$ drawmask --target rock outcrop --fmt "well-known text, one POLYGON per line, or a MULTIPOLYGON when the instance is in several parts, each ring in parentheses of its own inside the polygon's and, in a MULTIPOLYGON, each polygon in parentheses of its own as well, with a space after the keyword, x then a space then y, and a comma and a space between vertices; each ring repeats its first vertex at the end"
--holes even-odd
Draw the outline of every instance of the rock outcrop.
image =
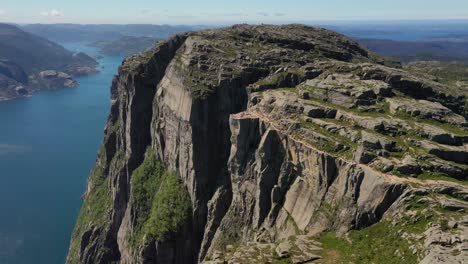
POLYGON ((51 70, 47 71, 43 71, 31 77, 30 85, 34 87, 41 88, 52 89, 60 87, 75 87, 78 85, 77 81, 72 78, 69 74, 63 72, 59 72, 51 70))
POLYGON ((299 25, 279 26, 258 26, 238 25, 229 28, 196 32, 178 35, 149 50, 125 60, 112 84, 112 104, 103 144, 88 182, 83 205, 71 242, 67 263, 271 263, 282 261, 289 263, 308 263, 313 261, 348 262, 363 261, 381 263, 380 259, 392 259, 392 263, 432 263, 464 260, 468 255, 466 243, 467 164, 466 98, 449 92, 452 87, 387 66, 385 60, 361 47, 355 42, 331 31, 299 25), (185 197, 189 197, 190 206, 186 207, 185 197), (439 232, 436 238, 431 230, 439 232))

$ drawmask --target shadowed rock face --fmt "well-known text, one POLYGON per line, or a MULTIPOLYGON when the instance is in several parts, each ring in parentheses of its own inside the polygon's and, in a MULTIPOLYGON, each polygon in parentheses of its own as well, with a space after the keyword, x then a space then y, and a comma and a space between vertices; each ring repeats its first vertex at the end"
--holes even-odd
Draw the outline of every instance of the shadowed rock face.
MULTIPOLYGON (((410 74, 400 69, 385 66, 385 60, 367 51, 353 41, 331 31, 299 25, 279 26, 255 26, 239 25, 230 28, 195 32, 176 36, 145 52, 125 60, 112 84, 112 104, 102 147, 88 183, 83 206, 71 242, 67 263, 204 263, 263 263, 280 257, 305 262, 327 257, 319 243, 309 239, 326 231, 345 236, 349 231, 370 228, 376 223, 392 221, 397 225, 407 216, 409 204, 422 195, 432 193, 425 212, 437 207, 442 198, 467 200, 464 184, 468 170, 463 157, 467 153, 466 98, 449 92, 451 87, 410 74), (135 202, 136 197, 143 199, 161 191, 156 188, 142 194, 131 182, 136 168, 145 169, 149 154, 154 154, 166 170, 178 175, 191 201, 191 211, 174 230, 165 230, 163 238, 151 235, 162 230, 162 221, 155 227, 148 224, 151 220, 135 202), (424 111, 417 111, 417 105, 424 105, 424 111)), ((414 242, 414 260, 430 260, 438 254, 427 256, 427 250, 438 250, 438 244, 414 242)), ((454 208, 465 211, 466 202, 459 202, 454 208)), ((462 222, 458 211, 451 216, 455 222, 462 222)), ((177 207, 169 205, 168 212, 177 213, 177 207)), ((448 246, 454 251, 459 244, 454 242, 448 246)), ((445 220, 445 214, 438 214, 438 221, 445 220)), ((153 186, 154 182, 149 181, 143 186, 153 186)))

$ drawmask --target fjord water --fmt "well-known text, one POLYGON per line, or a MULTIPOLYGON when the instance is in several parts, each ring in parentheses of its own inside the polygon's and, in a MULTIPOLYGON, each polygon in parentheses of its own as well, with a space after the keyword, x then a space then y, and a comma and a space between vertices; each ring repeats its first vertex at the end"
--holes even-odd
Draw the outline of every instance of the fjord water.
MULTIPOLYGON (((112 78, 122 60, 118 57, 105 57, 99 60, 101 73, 95 75, 78 78, 80 87, 34 93, 33 97, 0 103, 0 263, 5 264, 41 263, 54 264, 64 263, 68 248, 72 230, 81 205, 81 196, 85 189, 86 179, 95 159, 101 141, 110 103, 110 87, 112 78)), ((68 49, 96 54, 94 50, 80 43, 64 44, 68 49)))

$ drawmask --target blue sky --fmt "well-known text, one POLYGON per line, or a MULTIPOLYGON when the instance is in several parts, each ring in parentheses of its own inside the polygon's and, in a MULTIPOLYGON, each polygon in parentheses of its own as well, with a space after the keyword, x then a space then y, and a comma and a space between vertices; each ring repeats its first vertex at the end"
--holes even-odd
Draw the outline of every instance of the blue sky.
POLYGON ((283 23, 317 21, 357 20, 417 20, 440 19, 468 19, 468 0, 280 0, 169 0, 163 1, 153 0, 3 0, 0 3, 0 21, 22 23, 110 23, 193 24, 264 23, 283 23))

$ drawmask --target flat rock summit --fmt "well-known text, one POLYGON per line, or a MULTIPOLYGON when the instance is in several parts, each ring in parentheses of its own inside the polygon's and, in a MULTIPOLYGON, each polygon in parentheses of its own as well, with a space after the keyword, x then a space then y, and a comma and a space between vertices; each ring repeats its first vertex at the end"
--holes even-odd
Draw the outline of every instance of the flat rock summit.
POLYGON ((436 78, 406 72, 399 64, 376 55, 345 36, 324 29, 299 25, 269 26, 236 25, 232 27, 177 35, 147 51, 125 59, 112 83, 112 104, 102 144, 84 196, 84 203, 72 237, 67 263, 418 263, 462 263, 468 259, 468 91, 438 82, 436 78))

